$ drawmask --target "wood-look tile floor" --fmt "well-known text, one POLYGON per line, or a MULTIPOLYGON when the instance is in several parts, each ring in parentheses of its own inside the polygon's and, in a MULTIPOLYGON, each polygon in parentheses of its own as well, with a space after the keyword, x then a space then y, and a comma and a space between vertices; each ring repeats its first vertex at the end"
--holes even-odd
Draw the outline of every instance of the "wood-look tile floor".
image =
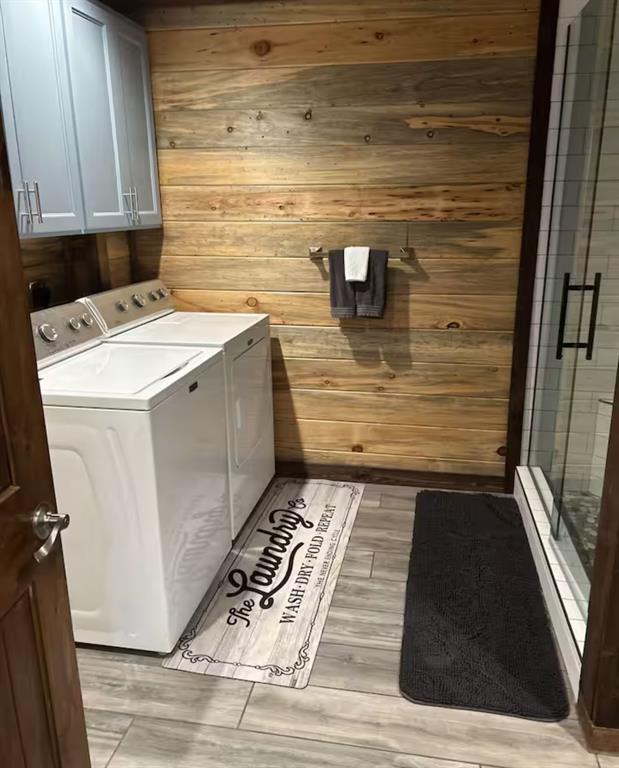
POLYGON ((619 758, 596 756, 585 751, 574 715, 560 723, 547 724, 488 714, 413 705, 398 694, 398 672, 405 584, 417 488, 367 485, 333 600, 308 688, 292 689, 161 669, 160 657, 80 647, 78 654, 93 768, 348 768, 619 768, 619 758))

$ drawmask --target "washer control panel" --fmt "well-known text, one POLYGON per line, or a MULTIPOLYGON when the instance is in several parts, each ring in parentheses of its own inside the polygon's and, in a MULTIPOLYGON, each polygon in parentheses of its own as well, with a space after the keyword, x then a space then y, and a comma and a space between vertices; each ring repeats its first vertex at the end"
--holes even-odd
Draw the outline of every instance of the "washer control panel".
POLYGON ((170 292, 160 280, 151 280, 92 295, 79 300, 91 309, 106 330, 113 333, 173 311, 174 307, 170 292))
POLYGON ((104 332, 102 328, 96 321, 94 314, 89 309, 79 302, 75 302, 31 313, 31 321, 37 361, 41 361, 60 352, 65 352, 88 342, 92 343, 102 337, 104 332))

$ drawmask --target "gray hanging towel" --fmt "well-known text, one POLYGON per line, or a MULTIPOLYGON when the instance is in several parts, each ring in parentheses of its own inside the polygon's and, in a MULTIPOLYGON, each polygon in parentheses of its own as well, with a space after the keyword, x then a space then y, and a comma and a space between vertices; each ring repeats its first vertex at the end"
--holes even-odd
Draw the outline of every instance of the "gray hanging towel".
POLYGON ((360 317, 382 318, 384 312, 386 296, 388 251, 370 250, 367 279, 363 282, 353 283, 355 287, 356 315, 360 317))
POLYGON ((344 261, 344 250, 329 250, 330 299, 331 301, 331 316, 335 318, 350 318, 355 316, 355 294, 354 283, 347 282, 345 278, 344 261))

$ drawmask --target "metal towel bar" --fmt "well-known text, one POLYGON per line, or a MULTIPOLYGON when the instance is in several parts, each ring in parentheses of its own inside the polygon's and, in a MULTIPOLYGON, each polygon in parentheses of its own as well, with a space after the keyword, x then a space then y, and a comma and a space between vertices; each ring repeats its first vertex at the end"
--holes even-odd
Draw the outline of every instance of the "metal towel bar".
MULTIPOLYGON (((328 255, 322 246, 309 246, 308 253, 309 260, 316 261, 321 260, 328 255)), ((410 261, 414 256, 414 247, 410 246, 400 246, 399 250, 401 255, 399 258, 400 261, 410 261)))

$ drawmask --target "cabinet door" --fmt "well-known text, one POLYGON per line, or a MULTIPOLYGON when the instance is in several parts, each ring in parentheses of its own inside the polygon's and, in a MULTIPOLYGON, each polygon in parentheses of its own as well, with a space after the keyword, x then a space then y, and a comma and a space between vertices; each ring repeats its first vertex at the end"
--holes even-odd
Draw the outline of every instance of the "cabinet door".
POLYGON ((136 210, 135 226, 158 226, 161 222, 155 137, 147 44, 145 33, 130 22, 126 23, 120 19, 116 22, 117 36, 117 47, 122 87, 123 106, 128 140, 130 172, 136 210))
POLYGON ((72 120, 72 109, 63 31, 61 6, 53 0, 1 0, 0 5, 2 28, 0 66, 0 90, 19 234, 23 237, 80 231, 83 226, 83 213, 75 132, 72 120))
POLYGON ((118 57, 115 17, 100 6, 83 0, 72 0, 65 5, 66 30, 85 208, 86 228, 91 231, 128 229, 132 227, 134 218, 131 214, 130 171, 118 57))

